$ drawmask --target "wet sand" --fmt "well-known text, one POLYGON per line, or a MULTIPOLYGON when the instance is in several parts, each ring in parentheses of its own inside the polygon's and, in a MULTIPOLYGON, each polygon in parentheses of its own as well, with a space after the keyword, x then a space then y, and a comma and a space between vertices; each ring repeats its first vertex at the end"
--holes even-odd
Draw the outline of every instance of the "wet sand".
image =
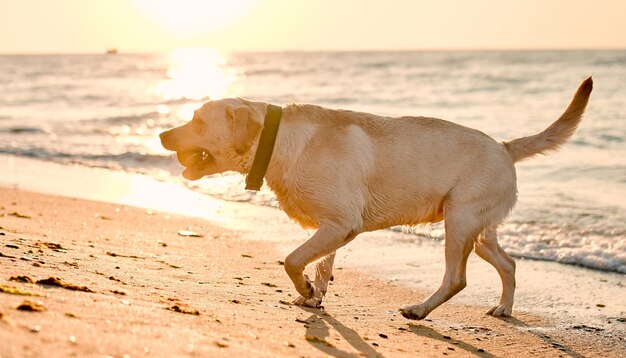
MULTIPOLYGON (((0 357, 76 356, 259 356, 443 356, 592 356, 617 357, 625 355, 624 338, 613 331, 588 325, 560 326, 545 318, 517 310, 512 318, 500 319, 484 315, 487 306, 465 304, 456 300, 445 304, 423 321, 406 321, 396 310, 401 304, 422 301, 430 293, 377 279, 353 268, 339 266, 322 310, 289 305, 296 295, 282 265, 284 245, 276 241, 256 241, 247 229, 234 230, 200 218, 182 216, 149 209, 41 194, 5 188, 0 190, 0 283, 3 292, 0 297, 0 357), (41 280, 48 284, 22 282, 41 280)), ((612 324, 624 327, 622 315, 612 324)))

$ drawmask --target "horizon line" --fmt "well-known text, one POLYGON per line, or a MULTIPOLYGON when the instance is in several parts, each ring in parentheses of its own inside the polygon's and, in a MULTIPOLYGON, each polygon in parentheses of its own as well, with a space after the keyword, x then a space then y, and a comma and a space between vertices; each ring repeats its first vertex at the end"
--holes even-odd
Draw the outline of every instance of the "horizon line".
POLYGON ((180 49, 190 48, 195 49, 211 49, 221 53, 230 54, 278 53, 348 53, 352 52, 357 53, 394 52, 511 52, 540 51, 615 51, 626 50, 626 47, 521 47, 517 48, 513 47, 508 48, 504 47, 466 48, 405 48, 371 49, 366 48, 358 49, 300 49, 296 48, 288 49, 236 49, 224 50, 208 46, 207 47, 193 46, 182 46, 165 50, 135 50, 126 52, 115 47, 105 48, 100 52, 93 51, 41 52, 37 51, 29 52, 8 52, 0 51, 0 56, 57 55, 134 55, 165 54, 180 49), (113 54, 106 54, 109 49, 114 49, 119 52, 113 54))

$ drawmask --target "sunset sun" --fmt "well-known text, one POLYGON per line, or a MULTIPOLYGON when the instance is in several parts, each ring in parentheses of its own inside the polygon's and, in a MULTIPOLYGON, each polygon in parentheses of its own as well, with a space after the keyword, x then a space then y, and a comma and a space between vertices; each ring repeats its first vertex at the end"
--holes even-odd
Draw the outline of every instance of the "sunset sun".
POLYGON ((253 9, 258 0, 231 0, 227 1, 205 0, 133 0, 132 2, 139 11, 143 15, 173 35, 179 37, 190 37, 216 31, 233 24, 239 20, 253 9))

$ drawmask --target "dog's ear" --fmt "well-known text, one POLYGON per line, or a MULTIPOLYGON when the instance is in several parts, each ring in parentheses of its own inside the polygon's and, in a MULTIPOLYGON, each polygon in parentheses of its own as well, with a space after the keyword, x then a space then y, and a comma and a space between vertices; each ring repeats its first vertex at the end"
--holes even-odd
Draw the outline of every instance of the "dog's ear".
POLYGON ((260 115, 258 114, 247 106, 243 106, 235 108, 229 108, 227 111, 232 130, 235 149, 237 154, 241 155, 247 152, 250 148, 254 140, 263 127, 260 115))

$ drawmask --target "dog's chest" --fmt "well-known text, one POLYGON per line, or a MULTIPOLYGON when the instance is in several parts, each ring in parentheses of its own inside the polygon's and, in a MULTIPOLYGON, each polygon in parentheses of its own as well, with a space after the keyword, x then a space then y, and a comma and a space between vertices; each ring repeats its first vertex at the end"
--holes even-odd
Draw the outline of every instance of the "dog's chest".
POLYGON ((306 192, 302 191, 295 180, 289 180, 288 177, 284 177, 279 180, 272 180, 268 177, 266 181, 276 196, 279 203, 279 207, 292 219, 305 228, 319 228, 319 221, 314 214, 316 211, 311 208, 311 200, 307 198, 306 192))

